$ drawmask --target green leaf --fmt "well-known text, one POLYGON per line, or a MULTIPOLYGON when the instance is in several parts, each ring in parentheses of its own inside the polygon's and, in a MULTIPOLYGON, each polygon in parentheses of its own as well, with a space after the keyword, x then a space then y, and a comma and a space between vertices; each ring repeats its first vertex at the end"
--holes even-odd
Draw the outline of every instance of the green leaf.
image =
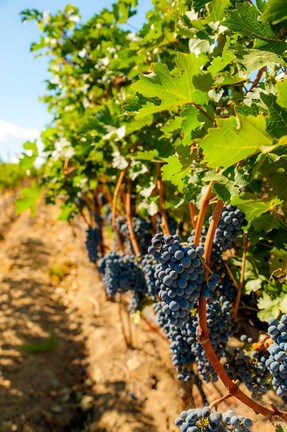
POLYGON ((278 93, 277 103, 283 108, 287 109, 287 79, 283 80, 285 81, 279 82, 276 85, 278 93))
POLYGON ((166 163, 162 168, 162 179, 164 180, 168 180, 170 181, 175 174, 179 173, 182 169, 182 165, 181 163, 176 155, 173 155, 166 159, 166 163))
POLYGON ((23 144, 23 148, 29 152, 29 154, 25 153, 22 153, 22 154, 19 161, 21 169, 25 170, 24 171, 33 169, 35 161, 38 156, 38 152, 37 143, 36 141, 32 142, 28 141, 23 144))
POLYGON ((231 204, 239 207, 240 210, 244 212, 249 223, 251 223, 253 220, 269 210, 269 209, 281 204, 281 201, 277 199, 269 199, 262 200, 264 199, 249 198, 249 194, 242 196, 236 197, 232 199, 231 204))
POLYGON ((243 2, 245 3, 237 5, 236 10, 231 10, 230 14, 223 24, 233 31, 243 34, 247 36, 262 39, 268 41, 277 39, 271 28, 268 23, 258 23, 258 12, 255 6, 248 3, 249 2, 243 2))
POLYGON ((158 158, 159 155, 158 150, 154 149, 155 150, 143 151, 138 151, 134 154, 133 155, 133 159, 140 160, 147 160, 151 161, 158 158))
POLYGON ((221 71, 236 58, 234 53, 229 51, 222 53, 222 56, 215 57, 209 67, 207 68, 208 72, 214 75, 220 72, 221 71))
POLYGON ((213 171, 208 171, 203 178, 202 181, 207 182, 213 181, 215 184, 213 185, 213 189, 216 194, 218 198, 226 202, 226 201, 230 201, 232 197, 238 196, 240 192, 240 190, 235 184, 235 183, 222 174, 221 173, 217 173, 213 171))
POLYGON ((269 0, 266 4, 265 8, 260 18, 262 22, 271 22, 274 24, 276 24, 287 19, 287 4, 285 1, 279 0, 269 0))
POLYGON ((246 69, 246 74, 250 75, 249 74, 254 71, 263 68, 263 67, 273 65, 274 63, 285 64, 284 60, 280 56, 275 53, 268 51, 266 51, 262 48, 261 50, 257 49, 250 49, 246 50, 242 58, 238 62, 244 65, 246 69))
POLYGON ((68 205, 63 204, 62 206, 61 204, 61 211, 58 216, 58 220, 67 221, 68 221, 75 216, 74 215, 77 213, 77 209, 75 205, 71 204, 66 204, 68 205))
POLYGON ((258 314, 259 319, 263 321, 268 321, 269 318, 277 318, 280 314, 280 302, 283 300, 279 298, 273 299, 267 294, 263 293, 262 297, 258 300, 258 304, 257 305, 260 310, 258 314))
POLYGON ((139 81, 131 87, 147 98, 158 98, 161 103, 157 104, 149 102, 142 108, 139 111, 137 118, 138 119, 150 114, 173 108, 190 103, 197 103, 201 104, 209 102, 206 93, 207 89, 203 74, 200 68, 206 63, 206 57, 202 55, 196 57, 194 53, 187 54, 179 53, 176 60, 177 67, 176 71, 177 75, 171 73, 165 64, 159 63, 153 65, 154 74, 146 75, 141 75, 139 81), (201 83, 197 78, 197 88, 194 83, 194 77, 201 76, 201 83), (204 91, 198 89, 202 83, 204 91))
POLYGON ((185 185, 184 184, 183 180, 189 170, 189 167, 185 168, 184 168, 182 164, 176 155, 173 155, 166 159, 166 163, 162 168, 162 179, 165 181, 170 181, 175 185, 181 188, 185 185))
POLYGON ((179 132, 181 130, 183 118, 179 116, 175 116, 167 121, 161 128, 161 131, 164 132, 165 137, 169 138, 173 136, 174 132, 178 131, 179 132))
POLYGON ((38 186, 36 182, 34 182, 29 188, 25 188, 20 191, 19 197, 16 201, 16 209, 17 213, 21 213, 29 209, 31 213, 32 216, 35 216, 36 212, 37 204, 41 196, 42 190, 42 188, 38 186))
POLYGON ((204 122, 199 121, 198 119, 200 115, 200 112, 195 107, 191 106, 184 110, 181 115, 183 119, 182 120, 182 129, 184 136, 182 143, 185 146, 189 146, 191 142, 191 133, 196 130, 200 129, 204 126, 204 122))
POLYGON ((266 94, 262 93, 261 96, 262 101, 265 103, 269 112, 269 115, 267 119, 267 130, 273 137, 279 138, 283 135, 287 135, 287 110, 279 106, 276 102, 276 97, 271 94, 266 94))
POLYGON ((226 119, 218 119, 217 122, 218 127, 209 129, 208 134, 201 140, 197 141, 200 147, 203 148, 205 160, 210 168, 215 168, 220 167, 227 168, 240 161, 258 152, 262 149, 265 153, 269 145, 271 151, 272 138, 266 131, 265 119, 263 115, 253 116, 244 116, 239 113, 237 118, 232 116, 226 119))
POLYGON ((279 159, 275 160, 270 159, 266 157, 265 161, 259 170, 263 176, 268 177, 269 181, 269 187, 270 189, 269 194, 271 191, 273 195, 285 201, 287 197, 287 155, 282 155, 279 159))
POLYGON ((285 427, 282 425, 276 425, 276 427, 275 432, 287 432, 287 427, 285 427))
POLYGON ((273 272, 281 268, 282 270, 286 269, 287 265, 287 252, 286 250, 278 249, 275 248, 270 251, 271 255, 270 262, 270 268, 271 272, 273 272))
POLYGON ((252 221, 252 225, 254 228, 256 232, 266 232, 266 233, 272 230, 272 229, 276 229, 281 227, 279 220, 271 213, 267 213, 269 214, 263 214, 258 217, 252 221))
POLYGON ((211 0, 207 7, 208 7, 209 15, 201 22, 205 23, 216 22, 221 21, 224 16, 226 10, 230 4, 230 0, 211 0))

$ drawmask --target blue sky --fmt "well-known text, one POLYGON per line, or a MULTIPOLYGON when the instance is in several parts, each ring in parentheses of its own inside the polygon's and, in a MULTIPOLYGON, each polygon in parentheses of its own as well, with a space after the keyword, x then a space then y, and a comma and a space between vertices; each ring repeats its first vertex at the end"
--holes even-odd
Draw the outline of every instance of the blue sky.
MULTIPOLYGON (((79 7, 82 19, 87 20, 104 7, 108 7, 115 1, 111 0, 0 0, 0 50, 1 54, 0 69, 0 160, 15 160, 15 156, 20 154, 22 143, 29 139, 35 139, 50 121, 45 105, 37 99, 46 92, 44 80, 48 77, 47 66, 47 60, 43 58, 34 59, 32 54, 29 50, 30 44, 38 39, 39 33, 36 23, 30 22, 24 25, 21 23, 20 14, 21 10, 29 8, 35 8, 41 11, 47 10, 53 12, 62 8, 69 3, 79 7)), ((139 0, 139 11, 137 16, 131 18, 130 23, 138 29, 145 19, 145 14, 151 4, 151 0, 139 0)))

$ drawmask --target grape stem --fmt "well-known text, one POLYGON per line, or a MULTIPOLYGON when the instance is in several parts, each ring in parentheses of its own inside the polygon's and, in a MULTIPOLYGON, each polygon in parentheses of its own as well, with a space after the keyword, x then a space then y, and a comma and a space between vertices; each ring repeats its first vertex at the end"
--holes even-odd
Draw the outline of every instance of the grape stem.
MULTIPOLYGON (((93 195, 95 210, 96 214, 100 217, 101 213, 101 207, 99 201, 97 192, 98 192, 95 188, 93 191, 93 195)), ((101 256, 103 257, 105 254, 106 247, 104 243, 103 236, 103 229, 102 224, 98 224, 98 227, 100 235, 100 246, 101 256)))
POLYGON ((205 194, 202 200, 200 210, 197 221, 196 226, 194 239, 194 243, 197 247, 198 246, 200 239, 201 234, 204 221, 208 207, 210 198, 211 198, 212 188, 213 182, 211 181, 208 186, 206 190, 205 194))
MULTIPOLYGON (((199 318, 198 339, 202 346, 208 358, 214 369, 225 386, 229 395, 236 398, 256 412, 261 414, 268 418, 271 421, 279 421, 287 422, 287 413, 280 411, 272 406, 271 409, 260 404, 252 399, 239 389, 237 382, 232 381, 224 369, 212 347, 209 337, 206 312, 206 299, 202 296, 200 296, 198 310, 199 318)), ((218 201, 214 211, 207 235, 205 245, 205 250, 204 257, 208 266, 210 260, 210 256, 215 232, 219 221, 223 206, 223 201, 218 201)))
POLYGON ((92 225, 91 224, 87 219, 83 211, 78 204, 74 201, 75 204, 78 209, 78 210, 84 221, 90 229, 91 227, 92 229, 92 225))
POLYGON ((123 243, 120 236, 116 221, 117 203, 117 199, 120 189, 121 186, 127 170, 127 168, 125 168, 125 169, 121 171, 114 191, 112 205, 112 224, 118 243, 120 249, 124 254, 124 248, 123 243))
POLYGON ((238 287, 237 295, 234 307, 234 312, 233 310, 234 316, 236 319, 238 316, 238 310, 242 294, 244 285, 244 278, 246 262, 247 244, 246 236, 244 236, 243 241, 243 248, 242 263, 241 268, 240 279, 238 287))
POLYGON ((231 397, 232 397, 232 394, 228 393, 227 394, 216 400, 212 402, 209 406, 210 410, 211 409, 218 406, 221 403, 231 397))
POLYGON ((120 321, 121 327, 122 332, 125 344, 127 349, 130 348, 130 342, 128 340, 125 330, 124 322, 123 322, 122 305, 122 298, 120 298, 118 304, 118 308, 120 321))
POLYGON ((265 67, 264 67, 260 69, 259 70, 256 76, 254 81, 253 81, 252 85, 249 90, 249 92, 253 90, 258 85, 263 74, 265 69, 265 67))
POLYGON ((138 243, 135 234, 133 226, 132 218, 131 203, 132 182, 132 180, 128 178, 128 189, 126 195, 125 205, 127 221, 129 232, 130 240, 132 244, 133 249, 136 256, 140 256, 140 251, 138 243))
POLYGON ((159 206, 160 212, 162 220, 161 225, 164 234, 168 234, 170 233, 168 224, 165 206, 165 198, 164 185, 162 180, 161 171, 161 165, 157 163, 157 181, 156 179, 157 188, 159 195, 159 201, 160 199, 159 206))
POLYGON ((191 220, 192 228, 195 229, 196 227, 196 211, 194 203, 190 202, 189 204, 189 208, 191 220))
POLYGON ((228 264, 224 261, 224 264, 228 273, 228 274, 230 277, 236 289, 238 289, 238 284, 228 264))

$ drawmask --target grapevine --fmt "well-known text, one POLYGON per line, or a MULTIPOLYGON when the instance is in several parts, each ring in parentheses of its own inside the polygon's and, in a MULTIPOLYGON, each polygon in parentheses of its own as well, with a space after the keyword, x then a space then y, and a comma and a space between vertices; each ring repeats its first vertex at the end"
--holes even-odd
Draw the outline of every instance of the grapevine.
MULTIPOLYGON (((49 17, 50 26, 45 26, 43 14, 34 10, 22 12, 24 20, 36 20, 42 32, 40 44, 34 46, 35 51, 49 55, 50 71, 54 78, 44 101, 53 115, 52 125, 43 135, 45 160, 42 177, 48 204, 61 200, 64 217, 68 220, 79 217, 87 230, 86 244, 90 260, 97 263, 109 299, 119 295, 129 302, 129 311, 144 317, 145 309, 151 303, 159 325, 170 344, 172 359, 179 381, 190 383, 195 372, 206 382, 222 380, 228 394, 221 400, 233 397, 270 421, 287 422, 287 413, 264 403, 265 394, 274 390, 283 401, 287 401, 287 378, 286 257, 287 234, 286 217, 287 122, 286 77, 286 17, 275 0, 260 1, 190 2, 154 1, 147 23, 134 33, 123 26, 136 11, 135 0, 118 0, 113 8, 97 14, 86 24, 71 21, 69 7, 49 17), (267 333, 267 320, 270 345, 253 349, 267 333), (237 347, 230 349, 230 336, 237 338, 237 347), (249 335, 256 326, 258 340, 249 335), (57 36, 59 28, 63 28, 63 40, 57 36), (246 384, 247 392, 241 390, 240 383, 246 384)), ((181 432, 251 430, 252 421, 238 414, 214 412, 212 406, 187 408, 175 422, 181 432)))

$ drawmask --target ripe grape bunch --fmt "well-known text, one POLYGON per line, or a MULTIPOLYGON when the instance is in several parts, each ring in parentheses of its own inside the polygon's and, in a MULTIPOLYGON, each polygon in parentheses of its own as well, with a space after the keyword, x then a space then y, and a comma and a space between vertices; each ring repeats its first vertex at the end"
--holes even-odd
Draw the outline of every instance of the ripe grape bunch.
POLYGON ((147 254, 142 257, 142 261, 141 262, 142 268, 146 282, 147 289, 147 293, 152 300, 156 299, 158 293, 158 289, 156 285, 156 279, 154 274, 155 272, 155 268, 157 264, 155 258, 151 255, 147 254))
POLYGON ((129 291, 136 295, 142 294, 143 296, 146 292, 146 285, 143 273, 139 265, 131 255, 125 255, 114 252, 105 255, 103 259, 100 261, 99 268, 100 273, 102 274, 105 287, 107 294, 112 297, 118 293, 122 294, 129 291))
POLYGON ((86 232, 86 239, 85 243, 88 253, 89 260, 93 263, 97 263, 96 262, 98 258, 98 247, 101 241, 101 237, 99 229, 95 228, 89 228, 86 232))
POLYGON ((232 247, 234 242, 239 235, 243 233, 242 226, 246 226, 247 222, 245 218, 245 214, 239 210, 236 206, 228 205, 223 208, 221 216, 215 234, 214 240, 214 244, 220 247, 224 252, 232 247))
MULTIPOLYGON (((215 352, 218 358, 226 356, 225 348, 229 337, 232 333, 233 325, 233 319, 231 311, 232 309, 231 304, 223 295, 217 300, 207 303, 207 323, 210 337, 210 341, 215 352)), ((207 382, 213 381, 217 381, 218 377, 213 367, 209 361, 206 354, 198 340, 198 317, 196 314, 193 318, 193 325, 196 330, 194 333, 193 340, 190 340, 190 349, 194 356, 198 371, 202 379, 207 382)))
POLYGON ((160 303, 155 303, 154 308, 158 324, 160 325, 164 332, 171 342, 170 349, 172 353, 172 361, 178 373, 177 378, 186 382, 191 381, 192 371, 191 367, 195 360, 195 357, 191 349, 192 345, 195 341, 196 337, 195 336, 196 330, 193 319, 191 318, 181 327, 177 327, 168 323, 167 316, 162 312, 160 303))
POLYGON ((269 325, 268 332, 274 343, 268 347, 269 357, 266 361, 266 365, 273 376, 272 380, 272 384, 278 396, 280 396, 287 403, 287 315, 283 314, 279 322, 273 318, 268 321, 269 325))
MULTIPOLYGON (((152 230, 151 232, 152 227, 150 222, 140 217, 133 217, 132 222, 135 235, 141 254, 145 254, 146 253, 152 237, 152 230)), ((128 225, 126 217, 117 217, 117 223, 122 240, 127 246, 130 252, 134 253, 134 251, 130 239, 130 234, 128 225)))
POLYGON ((192 409, 181 412, 180 417, 176 418, 175 424, 179 427, 181 432, 227 432, 231 431, 238 432, 242 431, 247 432, 251 431, 253 423, 251 419, 237 415, 231 411, 228 411, 224 416, 219 412, 211 412, 210 407, 202 407, 204 408, 192 409))
POLYGON ((152 238, 152 245, 147 252, 153 255, 159 262, 155 269, 156 284, 159 290, 158 294, 162 301, 162 310, 167 316, 170 323, 181 328, 189 319, 189 313, 198 299, 205 284, 204 266, 202 261, 202 257, 204 250, 202 246, 197 247, 194 245, 184 245, 180 243, 180 237, 176 235, 163 234, 159 233, 152 238))
POLYGON ((252 398, 258 400, 262 399, 262 397, 271 387, 269 371, 266 365, 267 356, 267 352, 263 351, 257 351, 252 349, 252 345, 253 339, 243 334, 239 339, 244 343, 244 347, 236 348, 233 353, 229 356, 228 361, 224 366, 233 380, 238 379, 243 382, 244 382, 248 389, 252 394, 252 398))

